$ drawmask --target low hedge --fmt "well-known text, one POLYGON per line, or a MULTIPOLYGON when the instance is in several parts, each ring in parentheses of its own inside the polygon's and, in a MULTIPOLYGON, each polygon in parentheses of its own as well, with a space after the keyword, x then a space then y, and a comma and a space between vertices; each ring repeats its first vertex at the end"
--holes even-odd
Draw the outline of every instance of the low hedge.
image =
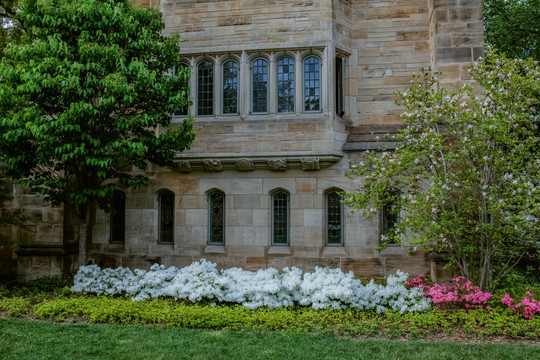
POLYGON ((40 319, 62 322, 83 322, 117 324, 136 324, 174 326, 186 328, 244 330, 267 330, 326 333, 344 336, 382 336, 390 338, 421 338, 437 334, 480 338, 492 336, 514 338, 540 339, 540 317, 527 320, 508 309, 495 309, 491 311, 477 309, 466 312, 461 310, 445 311, 434 309, 420 313, 416 312, 401 314, 392 310, 379 315, 373 311, 345 310, 317 310, 307 307, 294 307, 274 309, 263 308, 255 310, 250 310, 239 305, 229 305, 193 304, 165 299, 156 299, 144 302, 134 302, 128 299, 102 296, 87 297, 83 296, 75 296, 44 300, 32 306, 29 301, 19 297, 0 299, 0 312, 4 312, 11 316, 30 316, 40 319))

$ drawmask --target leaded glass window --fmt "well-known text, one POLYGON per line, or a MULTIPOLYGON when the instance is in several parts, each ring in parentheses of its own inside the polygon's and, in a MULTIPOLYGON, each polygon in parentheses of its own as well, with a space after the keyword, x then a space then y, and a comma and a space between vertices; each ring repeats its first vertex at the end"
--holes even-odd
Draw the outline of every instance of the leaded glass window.
POLYGON ((308 56, 304 61, 304 111, 309 112, 317 111, 321 111, 321 89, 320 78, 321 74, 320 69, 320 59, 314 56, 308 56))
POLYGON ((268 61, 264 59, 256 59, 252 64, 252 113, 264 113, 268 112, 268 61))
POLYGON ((294 112, 295 92, 295 71, 293 58, 285 57, 277 61, 277 80, 278 102, 278 112, 281 113, 294 112))
POLYGON ((162 191, 159 196, 159 243, 173 243, 174 214, 174 203, 175 195, 170 191, 162 191))
POLYGON ((197 70, 197 115, 213 115, 214 89, 213 91, 214 83, 214 64, 210 61, 203 61, 198 65, 197 70))
POLYGON ((335 58, 335 99, 336 115, 343 116, 345 112, 344 101, 345 98, 344 93, 344 59, 339 56, 335 58))
POLYGON ((238 72, 239 70, 238 65, 235 61, 229 60, 223 64, 223 86, 222 90, 223 98, 222 97, 223 105, 223 114, 238 114, 238 85, 239 81, 238 76, 238 72))
POLYGON ((288 245, 289 241, 289 194, 284 191, 277 191, 272 194, 272 245, 288 245))
POLYGON ((124 193, 119 190, 114 190, 111 205, 111 212, 110 216, 111 222, 111 237, 110 239, 111 243, 125 243, 125 221, 126 197, 124 193))
POLYGON ((210 193, 208 197, 209 221, 209 244, 224 244, 225 240, 225 194, 220 191, 215 191, 210 193))
POLYGON ((343 206, 341 202, 341 197, 336 190, 332 190, 326 194, 326 241, 327 245, 343 245, 343 206))

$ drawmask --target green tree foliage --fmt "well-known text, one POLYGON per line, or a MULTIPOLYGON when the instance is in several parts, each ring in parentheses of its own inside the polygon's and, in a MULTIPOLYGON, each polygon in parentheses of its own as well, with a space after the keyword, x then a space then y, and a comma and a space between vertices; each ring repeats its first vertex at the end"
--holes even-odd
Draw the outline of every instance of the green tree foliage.
POLYGON ((406 91, 398 94, 398 103, 407 109, 402 115, 406 128, 395 137, 399 147, 394 151, 368 152, 352 172, 363 180, 358 192, 346 195, 346 203, 362 210, 367 217, 377 213, 383 203, 388 202, 389 194, 400 194, 395 211, 401 212, 401 221, 390 235, 393 239, 382 238, 383 243, 393 240, 429 251, 449 253, 451 265, 457 266, 466 277, 474 281, 483 289, 492 289, 524 256, 539 259, 540 211, 540 136, 538 129, 540 122, 540 66, 532 60, 510 60, 488 51, 485 59, 474 65, 472 76, 483 89, 483 97, 475 98, 470 87, 465 86, 454 93, 439 85, 438 76, 427 69, 415 75, 411 84, 406 91))
POLYGON ((17 17, 16 11, 17 5, 18 0, 0 0, 0 19, 1 23, 0 34, 0 57, 2 57, 4 49, 9 43, 19 43, 23 32, 21 24, 17 17))
POLYGON ((194 138, 191 121, 186 120, 180 125, 170 126, 171 114, 188 105, 188 70, 181 69, 173 75, 168 71, 179 63, 178 37, 162 37, 164 25, 160 14, 157 10, 136 8, 127 0, 20 0, 18 16, 24 24, 26 41, 21 45, 8 44, 0 66, 0 159, 7 164, 5 172, 10 177, 23 180, 23 184, 44 195, 53 203, 67 203, 74 206, 79 224, 80 264, 85 263, 89 212, 90 204, 95 203, 106 210, 116 183, 135 188, 147 185, 149 181, 144 172, 150 162, 164 167, 172 164, 176 153, 189 147, 194 138), (124 171, 133 168, 139 171, 124 171))
POLYGON ((484 0, 484 14, 485 36, 486 42, 496 49, 505 53, 507 57, 516 58, 521 58, 532 57, 540 61, 540 0, 484 0))

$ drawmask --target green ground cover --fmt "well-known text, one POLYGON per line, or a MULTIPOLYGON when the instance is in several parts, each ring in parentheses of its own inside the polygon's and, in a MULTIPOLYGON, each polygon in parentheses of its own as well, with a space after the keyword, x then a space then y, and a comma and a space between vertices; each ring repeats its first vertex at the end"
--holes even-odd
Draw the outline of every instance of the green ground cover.
POLYGON ((501 359, 537 359, 540 350, 538 346, 507 344, 469 344, 465 343, 375 340, 338 338, 333 336, 292 332, 233 332, 226 330, 197 330, 168 327, 153 327, 133 325, 62 324, 46 322, 37 322, 25 319, 12 319, 2 318, 0 322, 0 358, 5 360, 14 359, 207 359, 337 359, 501 359))

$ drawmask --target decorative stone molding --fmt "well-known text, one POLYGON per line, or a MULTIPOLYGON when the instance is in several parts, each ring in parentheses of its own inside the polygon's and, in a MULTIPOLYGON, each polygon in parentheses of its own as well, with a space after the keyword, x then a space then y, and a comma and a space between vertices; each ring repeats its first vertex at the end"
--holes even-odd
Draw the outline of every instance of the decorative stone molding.
POLYGON ((318 157, 304 157, 306 158, 301 158, 302 169, 306 171, 320 170, 319 159, 318 157))
POLYGON ((189 161, 187 160, 182 160, 178 161, 176 166, 176 170, 182 172, 187 173, 192 171, 191 165, 189 161))
POLYGON ((342 159, 344 153, 336 152, 323 153, 303 152, 282 152, 280 153, 246 153, 242 154, 232 153, 223 153, 209 154, 205 153, 187 154, 183 154, 176 158, 177 164, 173 169, 180 173, 185 173, 201 171, 215 172, 228 171, 239 171, 244 172, 261 170, 282 171, 298 169, 302 169, 308 171, 325 169, 334 164, 342 159))
POLYGON ((202 164, 205 171, 214 172, 221 172, 223 169, 222 164, 220 160, 214 160, 204 159, 203 161, 202 159, 202 164))
POLYGON ((286 159, 268 159, 267 162, 268 168, 273 171, 285 171, 287 168, 287 163, 286 159))
POLYGON ((252 160, 243 158, 244 159, 238 159, 236 162, 236 169, 239 171, 253 171, 255 168, 254 164, 252 160))

